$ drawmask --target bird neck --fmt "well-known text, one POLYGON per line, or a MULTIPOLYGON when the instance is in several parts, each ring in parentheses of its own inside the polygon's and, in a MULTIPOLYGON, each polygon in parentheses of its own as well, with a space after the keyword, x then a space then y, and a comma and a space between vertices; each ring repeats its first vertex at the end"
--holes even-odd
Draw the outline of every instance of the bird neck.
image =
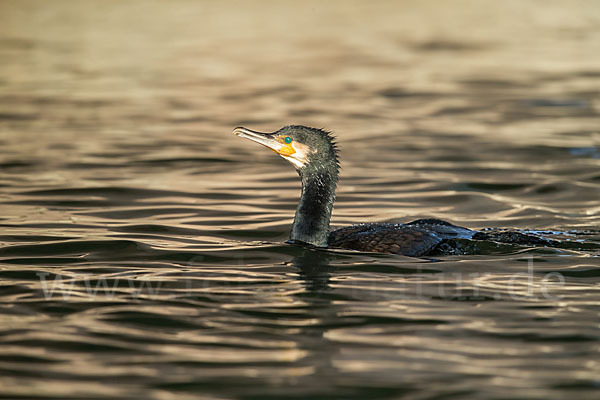
POLYGON ((313 171, 298 171, 302 180, 302 191, 300 200, 295 215, 290 236, 290 240, 294 242, 301 242, 313 245, 319 247, 327 247, 327 242, 329 231, 329 225, 335 198, 335 193, 338 175, 336 163, 331 168, 313 171))

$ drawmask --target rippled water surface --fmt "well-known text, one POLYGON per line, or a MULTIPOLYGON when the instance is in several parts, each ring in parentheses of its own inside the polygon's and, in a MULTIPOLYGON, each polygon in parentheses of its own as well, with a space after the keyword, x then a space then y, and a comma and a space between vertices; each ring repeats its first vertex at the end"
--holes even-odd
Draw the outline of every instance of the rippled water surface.
POLYGON ((516 1, 304 2, 80 1, 2 1, 0 12, 0 398, 257 399, 284 398, 357 399, 566 399, 600 398, 600 11, 599 2, 516 1), (485 227, 535 230, 564 241, 561 249, 500 247, 483 255, 416 258, 335 250, 312 250, 285 244, 301 185, 292 167, 273 153, 230 134, 237 125, 270 132, 292 122, 334 130, 341 149, 342 173, 331 225, 436 217, 477 230, 485 227))

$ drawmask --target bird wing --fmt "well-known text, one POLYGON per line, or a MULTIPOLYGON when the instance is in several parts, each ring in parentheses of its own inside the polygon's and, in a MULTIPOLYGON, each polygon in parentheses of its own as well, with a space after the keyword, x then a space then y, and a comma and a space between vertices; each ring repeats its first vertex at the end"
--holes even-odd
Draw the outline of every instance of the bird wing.
POLYGON ((334 247, 344 248, 368 252, 375 252, 397 254, 416 257, 424 255, 434 249, 444 239, 435 233, 421 229, 417 226, 413 226, 401 224, 361 224, 343 228, 330 232, 328 239, 328 246, 334 247))

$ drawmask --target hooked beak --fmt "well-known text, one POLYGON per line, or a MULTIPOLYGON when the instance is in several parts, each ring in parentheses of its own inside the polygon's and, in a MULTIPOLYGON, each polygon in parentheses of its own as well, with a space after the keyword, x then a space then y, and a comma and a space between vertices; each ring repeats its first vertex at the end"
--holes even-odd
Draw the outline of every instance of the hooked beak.
POLYGON ((288 157, 295 153, 296 151, 293 146, 285 143, 277 138, 273 134, 269 133, 264 133, 255 131, 242 127, 238 127, 233 130, 233 134, 237 136, 245 138, 258 143, 270 149, 280 155, 284 157, 288 157))

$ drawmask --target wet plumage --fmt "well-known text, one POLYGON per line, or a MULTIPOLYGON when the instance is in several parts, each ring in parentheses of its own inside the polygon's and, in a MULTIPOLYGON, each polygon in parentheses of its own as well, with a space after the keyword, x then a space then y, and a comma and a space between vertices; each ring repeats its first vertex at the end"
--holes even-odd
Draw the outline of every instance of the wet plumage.
POLYGON ((328 245, 334 247, 353 249, 361 251, 400 254, 411 256, 418 256, 425 255, 433 251, 439 244, 448 239, 472 238, 473 231, 450 224, 444 221, 431 219, 424 219, 405 224, 373 223, 353 225, 329 232, 328 245))
POLYGON ((339 172, 339 160, 337 147, 332 134, 324 130, 298 125, 290 125, 272 133, 262 133, 239 127, 234 129, 234 134, 251 140, 269 148, 290 162, 296 169, 302 182, 302 190, 290 235, 290 241, 320 247, 335 247, 362 251, 399 254, 413 256, 474 251, 475 247, 459 245, 465 241, 493 241, 534 245, 549 244, 548 240, 515 232, 478 232, 435 219, 423 219, 404 224, 378 223, 358 224, 329 232, 329 225, 335 197, 335 193, 339 172))

